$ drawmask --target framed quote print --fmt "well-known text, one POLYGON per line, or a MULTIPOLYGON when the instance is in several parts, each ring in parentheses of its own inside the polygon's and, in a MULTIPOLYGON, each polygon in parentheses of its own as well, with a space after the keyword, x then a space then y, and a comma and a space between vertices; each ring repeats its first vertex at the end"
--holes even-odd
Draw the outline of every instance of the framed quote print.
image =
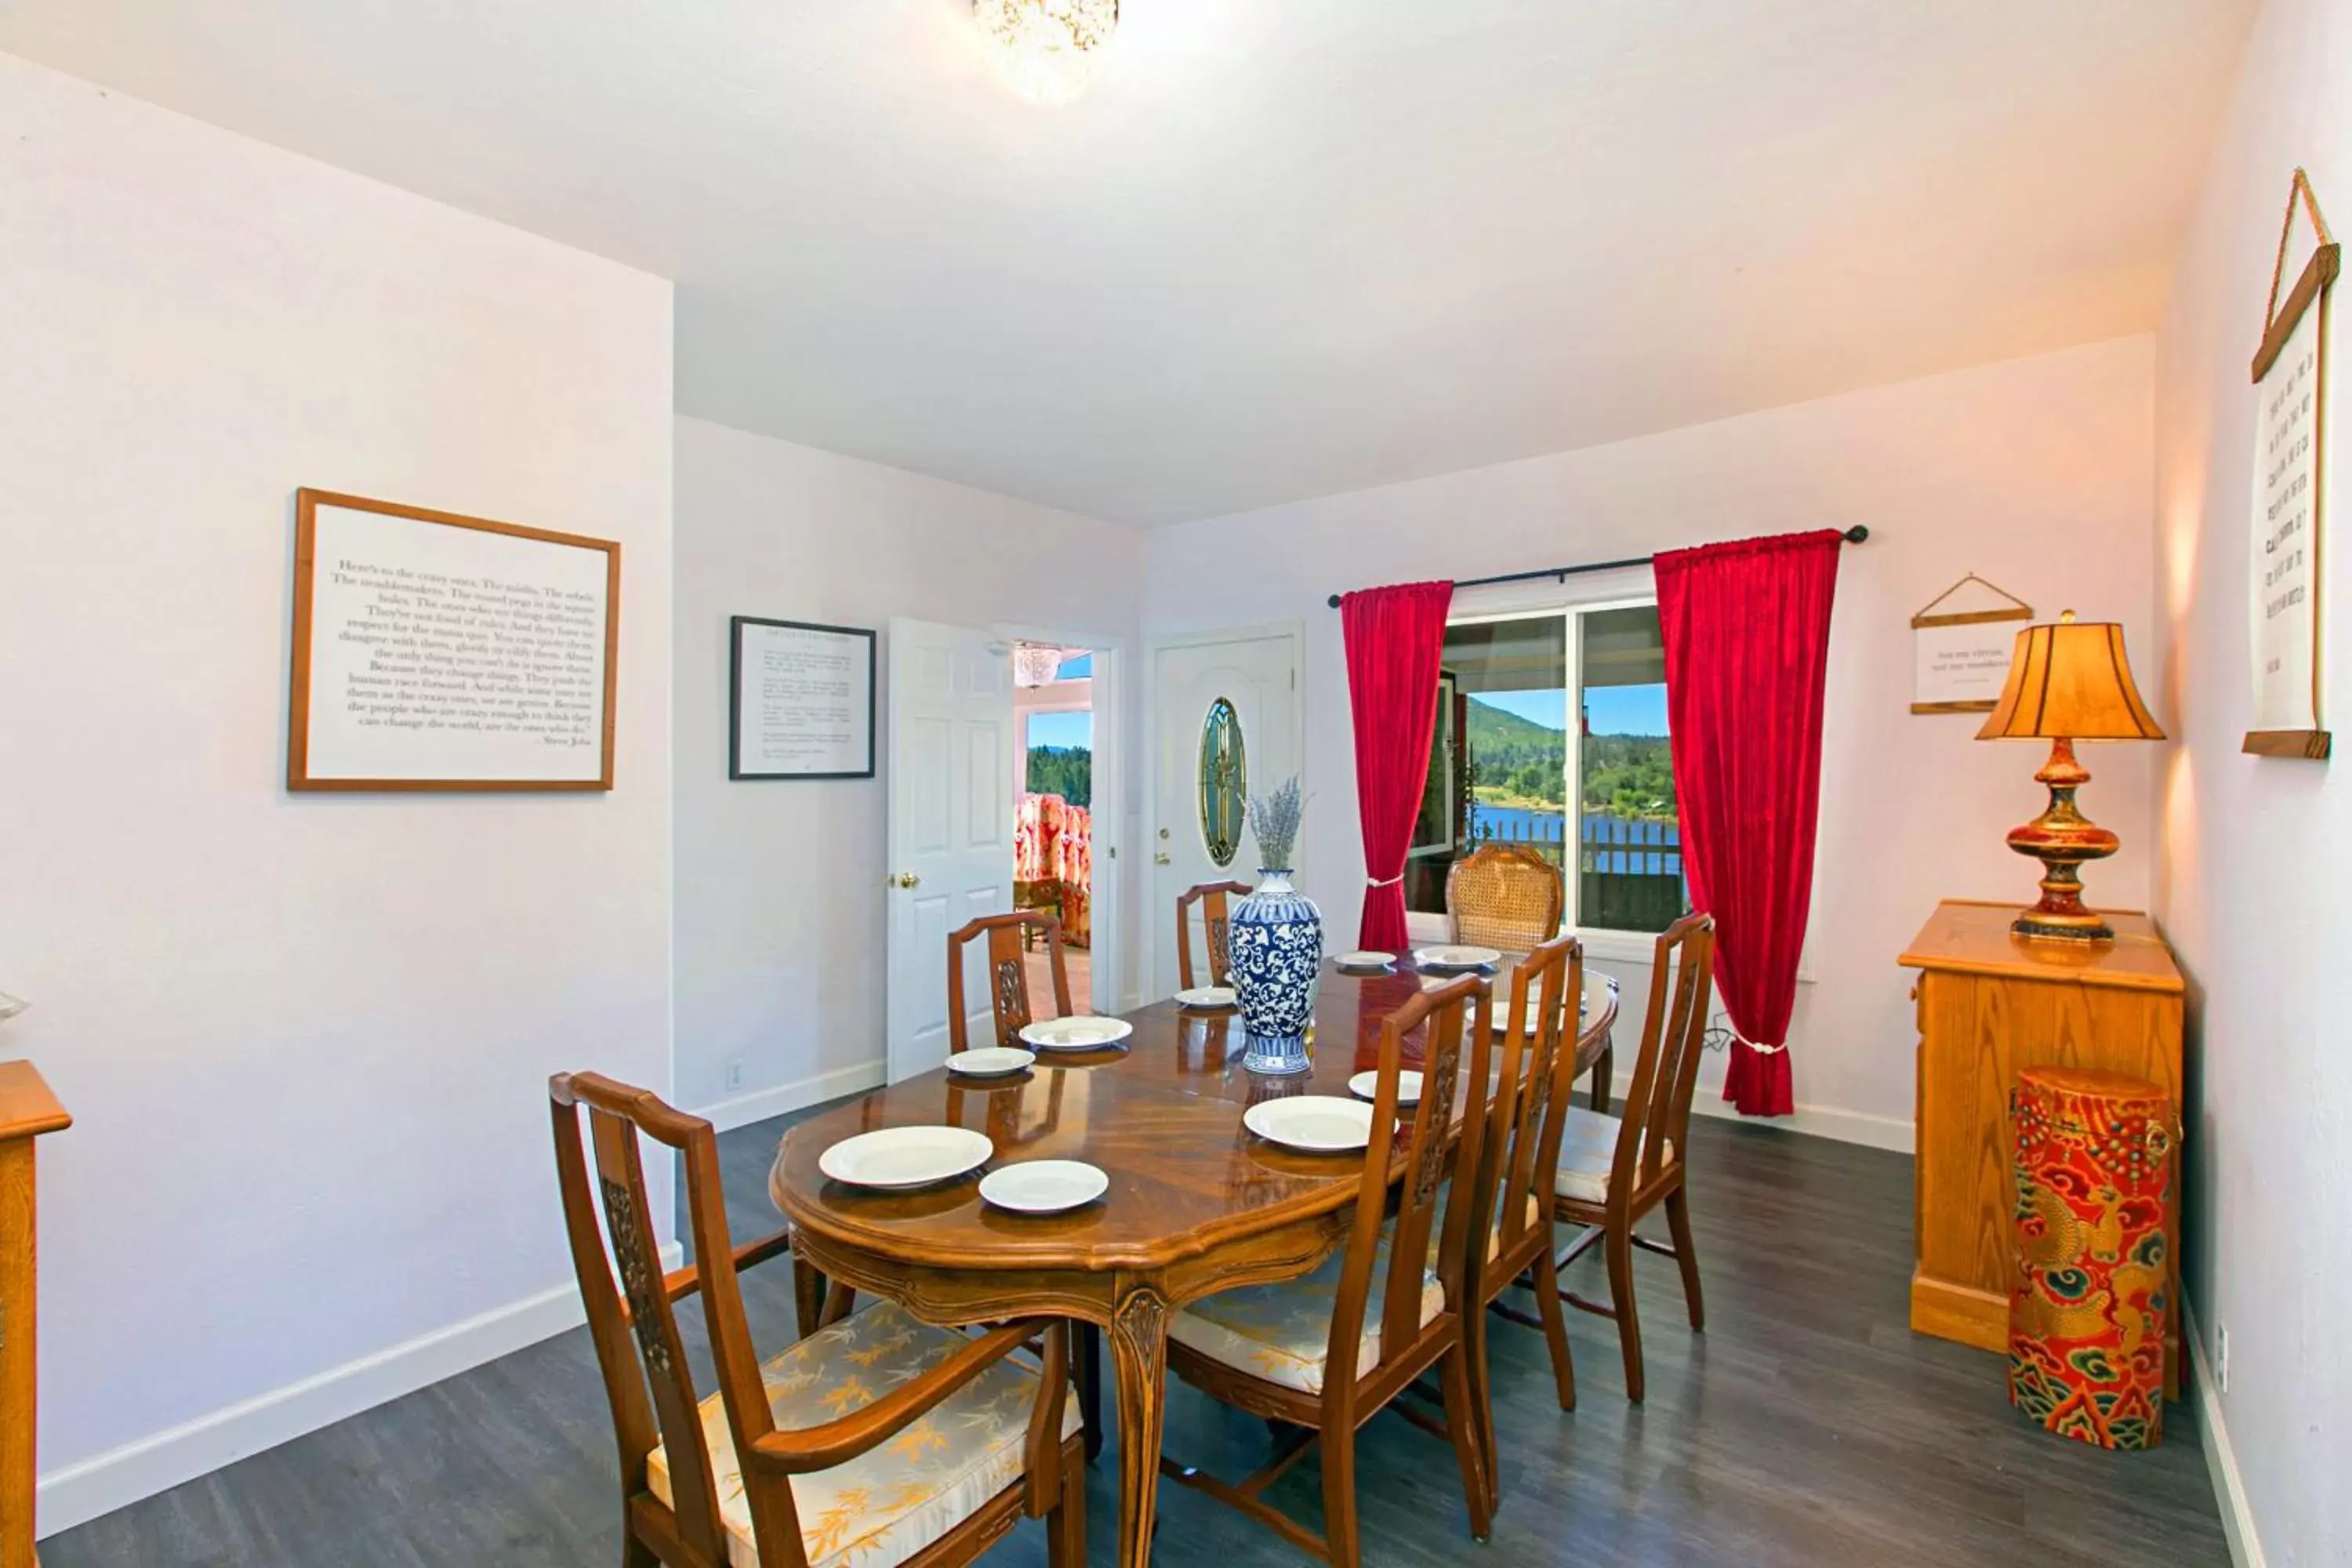
POLYGON ((2266 306, 2263 338, 2252 366, 2256 409, 2250 535, 2250 618, 2254 718, 2242 751, 2260 755, 2325 760, 2330 753, 2332 737, 2321 720, 2321 559, 2326 532, 2326 468, 2330 298, 2341 261, 2305 173, 2295 170, 2266 306), (2283 302, 2279 295, 2299 212, 2306 215, 2316 237, 2310 255, 2283 302))
POLYGON ((612 787, 620 546, 614 542, 306 488, 298 493, 287 787, 296 791, 606 791, 612 787))
POLYGON ((1910 711, 1920 714, 1990 711, 1997 706, 2011 665, 2017 623, 2032 620, 2031 605, 1969 572, 1911 617, 1915 637, 1915 694, 1910 711))
POLYGON ((875 630, 738 616, 731 620, 729 777, 732 780, 872 778, 875 774, 876 639, 875 630))

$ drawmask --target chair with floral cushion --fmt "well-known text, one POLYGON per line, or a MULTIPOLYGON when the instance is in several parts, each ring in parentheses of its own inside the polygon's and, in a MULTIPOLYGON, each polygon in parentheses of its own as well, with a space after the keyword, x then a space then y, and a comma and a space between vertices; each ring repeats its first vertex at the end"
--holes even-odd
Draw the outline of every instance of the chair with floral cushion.
POLYGON ((1557 1257, 1556 1268, 1562 1270, 1593 1245, 1603 1247, 1612 1300, 1606 1307, 1563 1291, 1562 1298, 1580 1310, 1617 1321, 1629 1400, 1643 1399, 1644 1378, 1632 1268, 1633 1247, 1674 1257, 1679 1266, 1691 1328, 1703 1329, 1704 1310, 1687 1205, 1685 1161, 1689 1116, 1712 994, 1715 921, 1706 914, 1689 914, 1677 921, 1656 939, 1643 1042, 1621 1118, 1570 1106, 1559 1142, 1553 1201, 1555 1221, 1584 1228, 1557 1257), (1673 1244, 1634 1235, 1634 1224, 1663 1205, 1673 1244))
POLYGON ((1223 1402, 1276 1423, 1276 1450, 1268 1466, 1233 1484, 1163 1458, 1162 1474, 1225 1502, 1339 1568, 1358 1568, 1363 1560, 1358 1528, 1355 1431, 1433 1367, 1441 1375, 1443 1423, 1403 1403, 1393 1408, 1451 1442, 1461 1475, 1473 1537, 1486 1538, 1491 1510, 1464 1321, 1480 1310, 1466 1268, 1471 1238, 1487 1228, 1479 1182, 1452 1180, 1457 1172, 1476 1172, 1486 1125, 1490 985, 1465 975, 1407 1001, 1382 1023, 1370 1134, 1349 1239, 1320 1269, 1297 1280, 1231 1289, 1190 1304, 1169 1327, 1169 1367, 1186 1382, 1223 1402), (1263 1490, 1319 1444, 1326 1530, 1320 1537, 1261 1500, 1263 1490), (1402 1136, 1397 1124, 1403 1040, 1425 1026, 1422 1095, 1402 1136), (1448 1144, 1457 1098, 1461 1133, 1448 1144))
POLYGON ((1068 1016, 1073 1011, 1060 920, 1031 910, 975 918, 948 936, 948 1027, 950 1054, 959 1054, 968 1048, 969 1018, 964 955, 966 945, 984 937, 987 982, 994 1035, 992 1045, 1021 1047, 1020 1029, 1035 1020, 1024 955, 1029 932, 1042 931, 1047 943, 1056 1016, 1068 1016))
POLYGON ((1060 1322, 1023 1320, 971 1337, 928 1326, 886 1300, 847 1316, 837 1294, 832 1320, 762 1365, 755 1357, 737 1270, 782 1250, 779 1237, 735 1250, 725 1217, 715 1136, 709 1121, 679 1112, 651 1093, 584 1072, 550 1080, 559 1184, 575 1269, 613 1414, 622 1479, 623 1568, 950 1568, 975 1561, 1026 1516, 1045 1518, 1051 1568, 1080 1568, 1084 1561, 1083 1466, 1078 1410, 1066 1387, 1067 1346, 1060 1322), (697 1266, 663 1274, 640 1155, 640 1134, 682 1155, 697 1266), (718 1391, 698 1402, 673 1303, 701 1291, 718 1391), (1010 1357, 1042 1335, 1042 1367, 1010 1357))

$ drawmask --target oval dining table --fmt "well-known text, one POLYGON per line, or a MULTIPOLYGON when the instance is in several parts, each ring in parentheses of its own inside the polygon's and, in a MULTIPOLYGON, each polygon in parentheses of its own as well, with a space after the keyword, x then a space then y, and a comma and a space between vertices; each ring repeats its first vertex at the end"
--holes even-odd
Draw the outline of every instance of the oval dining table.
MULTIPOLYGON (((1143 1568, 1150 1557, 1163 1433, 1167 1333, 1171 1314, 1193 1300, 1234 1287, 1291 1279, 1315 1269, 1343 1240, 1354 1210, 1361 1153, 1300 1154, 1257 1138, 1242 1125, 1249 1105, 1290 1095, 1349 1095, 1348 1079, 1376 1066, 1381 1022, 1425 982, 1409 964, 1366 975, 1326 967, 1316 999, 1309 1072, 1275 1079, 1244 1070, 1245 1032, 1232 1011, 1193 1012, 1165 1001, 1128 1015, 1133 1033, 1115 1048, 1041 1054, 1034 1067, 1004 1079, 962 1079, 938 1068, 828 1110, 787 1131, 771 1173, 771 1195, 790 1221, 800 1259, 840 1285, 888 1298, 930 1323, 949 1327, 1052 1315, 1101 1327, 1110 1343, 1119 1413, 1120 1568, 1143 1568), (913 1192, 870 1191, 833 1182, 818 1170, 821 1153, 842 1139, 885 1127, 944 1124, 984 1131, 995 1146, 990 1167, 1038 1158, 1087 1161, 1108 1173, 1108 1190, 1100 1201, 1063 1215, 1031 1216, 992 1209, 978 1197, 978 1174, 913 1192)), ((1617 982, 1587 971, 1576 1047, 1579 1076, 1606 1051, 1618 1009, 1617 982)), ((1509 998, 1509 958, 1495 976, 1497 1017, 1509 998)), ((1405 1065, 1417 1064, 1416 1041, 1407 1038, 1405 1065)))

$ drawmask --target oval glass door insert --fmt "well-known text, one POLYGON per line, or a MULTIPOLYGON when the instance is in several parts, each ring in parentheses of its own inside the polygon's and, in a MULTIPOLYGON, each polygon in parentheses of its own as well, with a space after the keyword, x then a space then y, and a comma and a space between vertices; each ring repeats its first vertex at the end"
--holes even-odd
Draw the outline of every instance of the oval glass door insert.
POLYGON ((1244 816, 1247 785, 1245 747, 1237 712, 1228 699, 1220 695, 1210 706, 1204 723, 1199 759, 1201 827, 1207 853, 1219 868, 1230 866, 1238 851, 1244 816))

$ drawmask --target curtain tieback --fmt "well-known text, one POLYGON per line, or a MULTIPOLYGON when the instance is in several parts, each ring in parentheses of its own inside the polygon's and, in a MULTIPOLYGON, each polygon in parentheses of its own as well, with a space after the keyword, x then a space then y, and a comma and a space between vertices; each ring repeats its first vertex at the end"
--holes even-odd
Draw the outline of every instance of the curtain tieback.
POLYGON ((1787 1044, 1776 1045, 1767 1045, 1748 1040, 1739 1037, 1735 1037, 1740 1044, 1757 1053, 1764 1055, 1774 1055, 1785 1053, 1788 1048, 1787 1044))
POLYGON ((1396 876, 1385 879, 1368 879, 1367 887, 1373 889, 1399 884, 1403 880, 1404 874, 1401 872, 1396 876))

